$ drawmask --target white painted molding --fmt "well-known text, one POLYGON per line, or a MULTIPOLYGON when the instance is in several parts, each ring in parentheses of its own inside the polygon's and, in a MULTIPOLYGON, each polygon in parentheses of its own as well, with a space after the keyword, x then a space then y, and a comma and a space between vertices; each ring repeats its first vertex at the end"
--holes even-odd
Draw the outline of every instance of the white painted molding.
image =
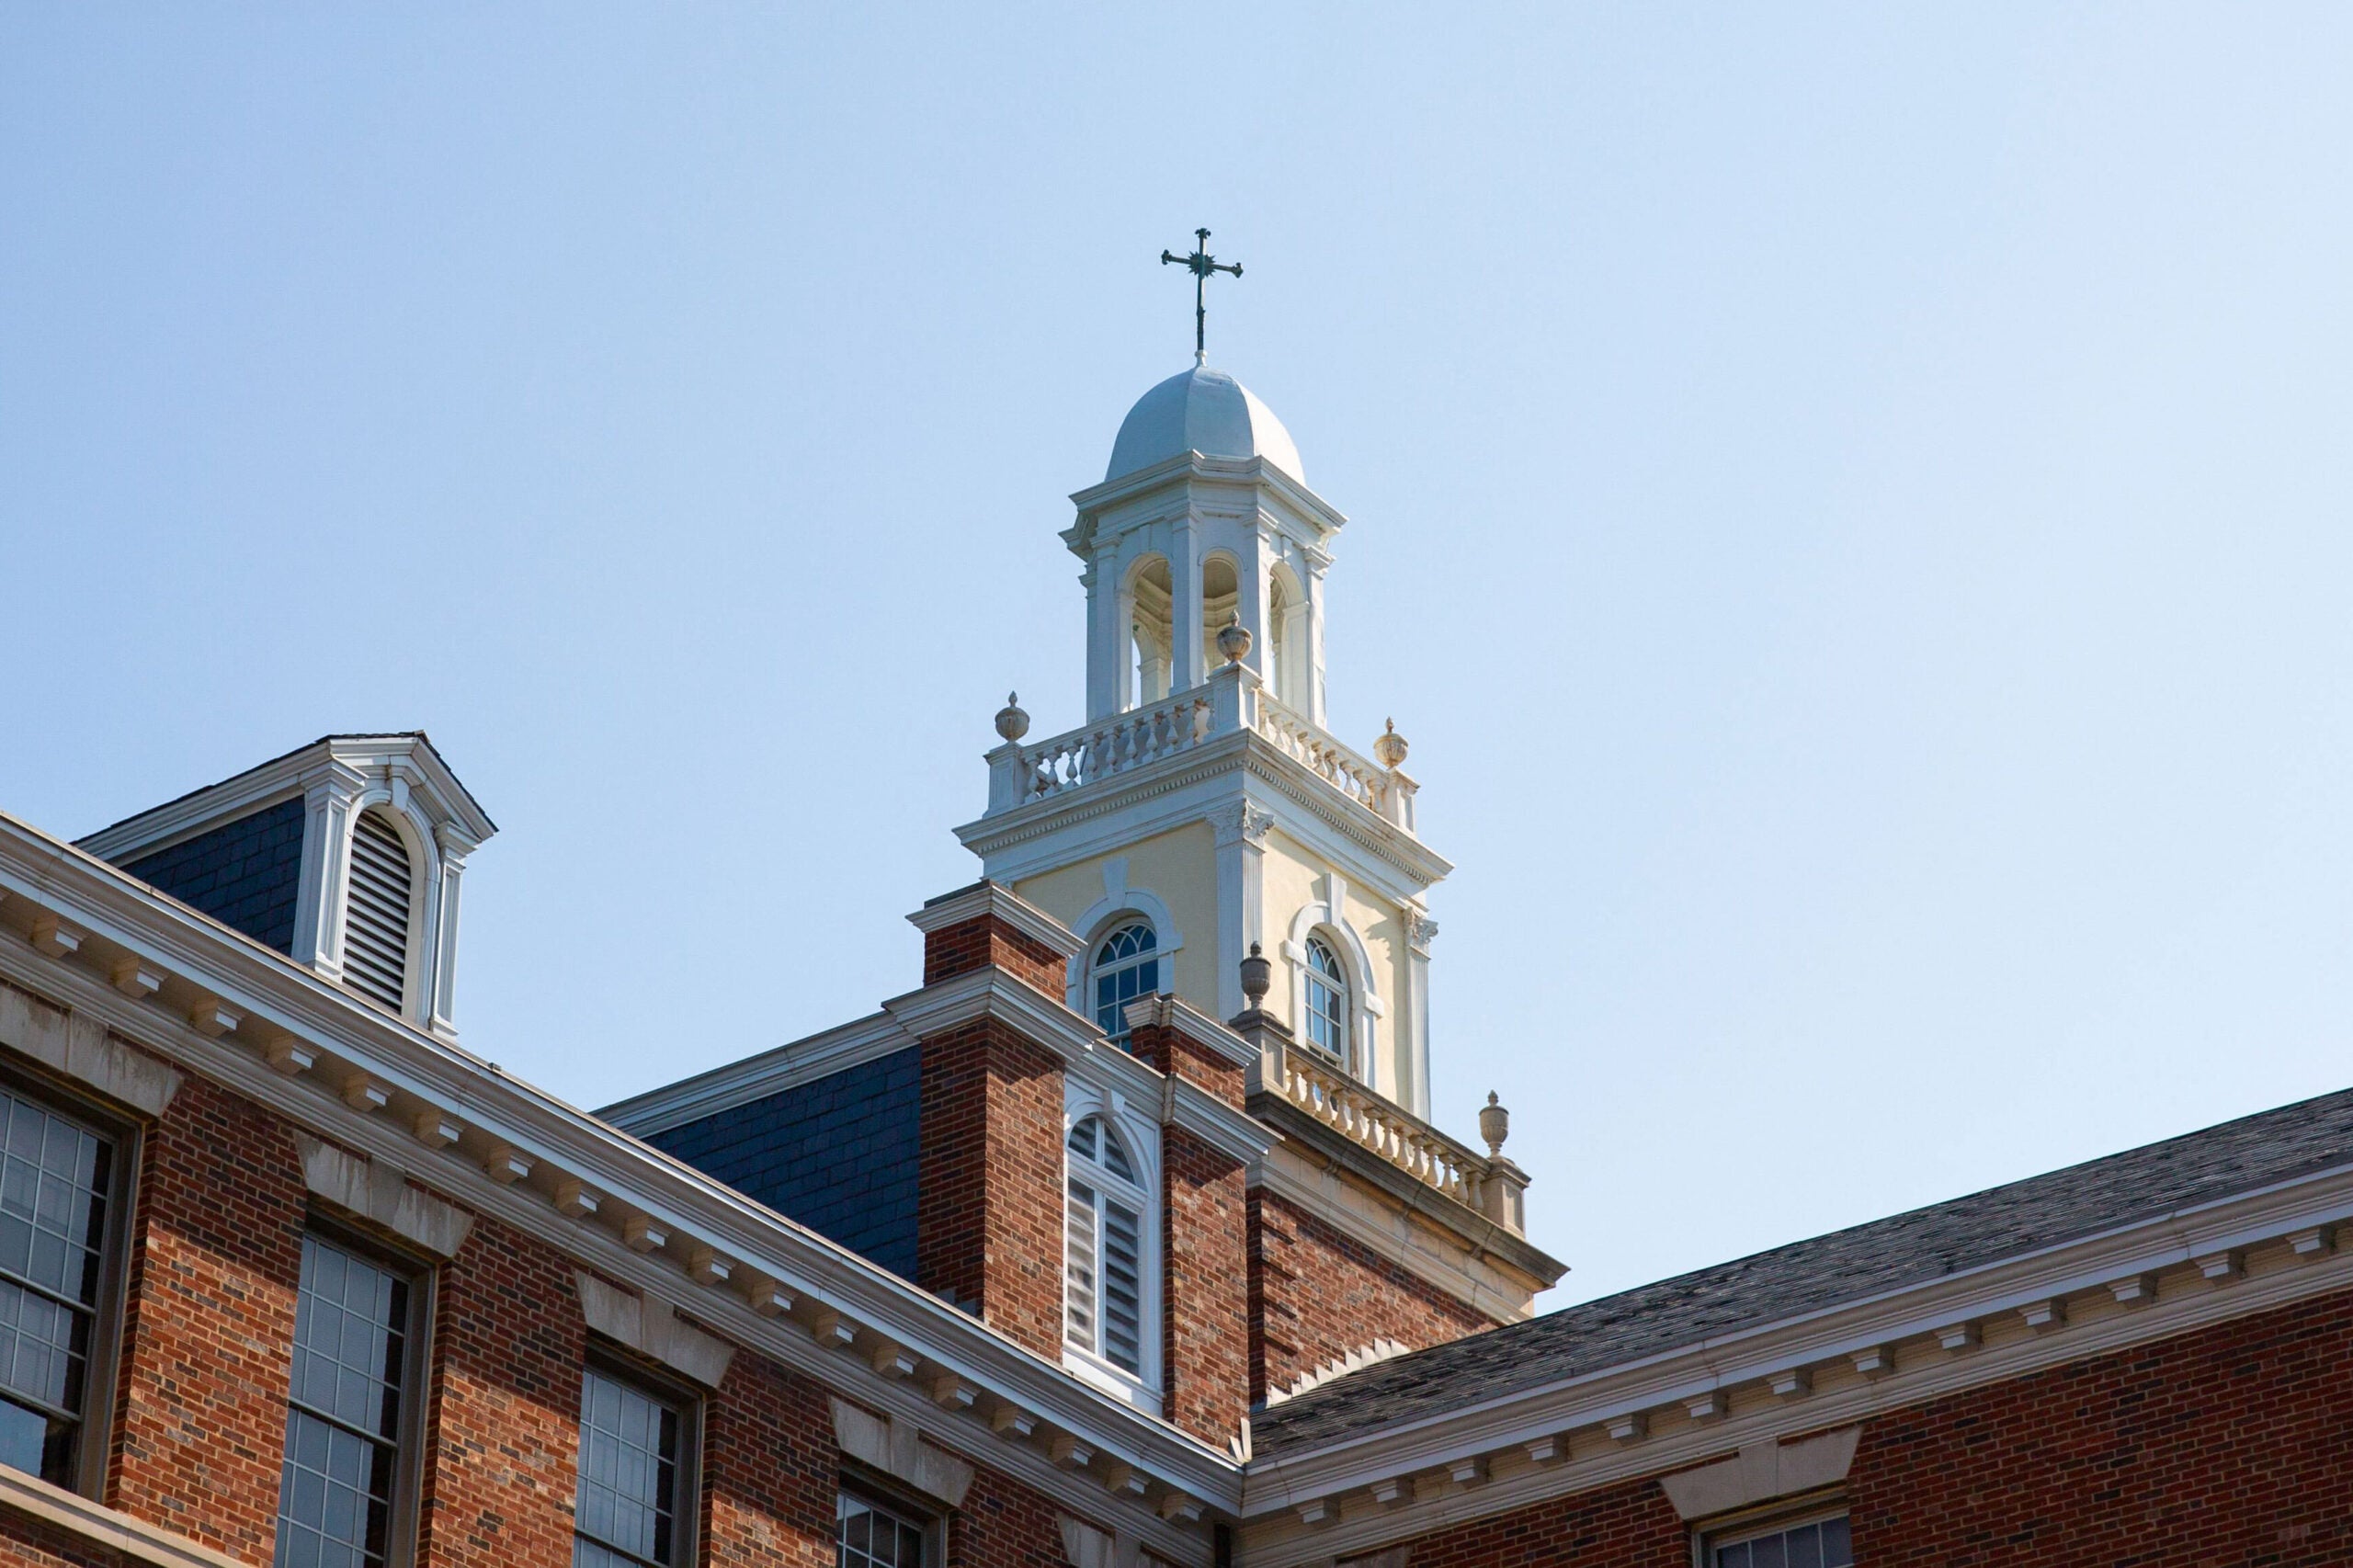
POLYGON ((343 1210, 378 1223, 443 1260, 455 1258, 474 1225, 473 1216, 411 1185, 406 1172, 385 1161, 370 1160, 298 1131, 296 1139, 308 1190, 314 1196, 343 1210))
POLYGON ((1744 1444, 1734 1457, 1660 1478, 1660 1484, 1682 1519, 1689 1521, 1842 1482, 1850 1469, 1862 1429, 1859 1425, 1793 1441, 1760 1440, 1744 1444))
POLYGON ((165 1529, 17 1470, 0 1467, 0 1509, 30 1518, 115 1559, 146 1568, 249 1568, 245 1562, 189 1539, 165 1529))
POLYGON ((1066 959, 1086 951, 1086 941, 1050 915, 996 882, 986 881, 928 903, 905 917, 925 935, 986 916, 995 916, 1029 937, 1061 953, 1066 959))
POLYGON ((13 985, 0 983, 0 1042, 104 1096, 154 1118, 165 1114, 182 1084, 182 1075, 165 1063, 130 1048, 111 1036, 103 1025, 13 985))
POLYGON ((912 1422, 878 1416, 836 1396, 830 1403, 836 1444, 843 1452, 952 1508, 961 1506, 976 1475, 974 1467, 930 1444, 912 1422))
POLYGON ((1136 1541, 1099 1528, 1066 1514, 1056 1516, 1065 1561, 1073 1568, 1143 1568, 1146 1562, 1136 1541))
POLYGON ((1257 1048, 1223 1025, 1171 994, 1137 998, 1125 1008, 1125 1018, 1131 1028, 1146 1025, 1171 1028, 1245 1069, 1257 1062, 1260 1054, 1257 1048))
POLYGON ((704 1386, 715 1389, 722 1383, 736 1347, 677 1318, 667 1303, 622 1290, 586 1272, 574 1271, 585 1320, 590 1329, 653 1358, 704 1386))

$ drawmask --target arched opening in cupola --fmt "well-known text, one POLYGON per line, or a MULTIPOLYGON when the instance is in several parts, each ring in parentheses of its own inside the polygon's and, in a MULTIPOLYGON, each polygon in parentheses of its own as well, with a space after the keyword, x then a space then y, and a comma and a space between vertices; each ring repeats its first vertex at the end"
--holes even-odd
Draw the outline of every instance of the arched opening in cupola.
POLYGON ((1229 623, 1240 606, 1238 565, 1232 556, 1220 552, 1205 557, 1202 566, 1202 609, 1204 668, 1195 674, 1195 683, 1205 679, 1222 661, 1217 652, 1217 633, 1229 623))
POLYGON ((1170 695, 1174 645, 1173 594, 1170 569, 1165 557, 1155 554, 1144 557, 1131 569, 1125 592, 1129 613, 1129 659, 1120 707, 1126 709, 1157 702, 1170 695))

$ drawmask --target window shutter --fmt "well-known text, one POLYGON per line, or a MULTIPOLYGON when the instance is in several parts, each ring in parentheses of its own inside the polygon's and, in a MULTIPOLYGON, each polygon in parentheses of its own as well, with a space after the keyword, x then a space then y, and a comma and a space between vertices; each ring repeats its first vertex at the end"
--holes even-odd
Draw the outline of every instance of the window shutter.
POLYGON ((405 846, 393 828, 373 811, 360 814, 355 826, 346 914, 344 962, 345 979, 353 989, 397 1011, 403 1006, 414 871, 405 846))
POLYGON ((1069 1184, 1066 1221, 1065 1290, 1067 1312, 1067 1336, 1071 1342, 1091 1350, 1095 1347, 1096 1284, 1095 1195, 1091 1188, 1073 1179, 1069 1184))
POLYGON ((1139 1215, 1122 1204, 1106 1199, 1103 1209, 1104 1236, 1104 1356, 1131 1373, 1141 1373, 1141 1242, 1139 1215))

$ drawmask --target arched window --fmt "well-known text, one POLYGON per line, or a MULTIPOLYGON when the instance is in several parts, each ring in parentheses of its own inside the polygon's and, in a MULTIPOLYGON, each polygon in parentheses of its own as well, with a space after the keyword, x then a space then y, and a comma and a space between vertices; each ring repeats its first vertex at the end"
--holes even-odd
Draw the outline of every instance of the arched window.
POLYGON ((1065 1272, 1066 1342, 1137 1378, 1143 1370, 1143 1216, 1147 1200, 1134 1163, 1116 1133, 1097 1116, 1089 1115, 1074 1125, 1065 1140, 1068 1155, 1065 1272))
POLYGON ((398 832, 380 812, 369 809, 357 818, 352 837, 343 954, 345 980, 354 989, 397 1012, 404 1006, 414 876, 409 850, 398 832))
POLYGON ((1306 943, 1307 962, 1304 992, 1304 1034, 1308 1045, 1344 1065, 1348 1062, 1349 1011, 1347 981, 1332 947, 1321 937, 1311 937, 1306 943))
POLYGON ((1124 1043, 1130 1036, 1124 1015, 1127 1005, 1140 997, 1157 994, 1160 989, 1160 966, 1155 932, 1150 924, 1139 921, 1121 926, 1099 945, 1095 957, 1090 985, 1095 1017, 1099 1028, 1113 1040, 1124 1043))

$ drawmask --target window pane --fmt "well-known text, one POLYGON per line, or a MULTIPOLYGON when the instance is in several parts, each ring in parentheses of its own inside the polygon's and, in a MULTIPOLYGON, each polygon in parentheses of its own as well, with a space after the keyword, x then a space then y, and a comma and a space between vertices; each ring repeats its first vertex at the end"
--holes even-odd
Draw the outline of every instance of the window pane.
POLYGON ((382 1562, 389 1544, 404 1374, 407 1283, 388 1271, 313 1236, 305 1236, 298 1296, 292 1387, 282 1474, 277 1562, 284 1568, 364 1568, 382 1562))
POLYGON ((847 1494, 840 1494, 837 1503, 837 1562, 840 1568, 925 1568, 925 1529, 918 1519, 847 1494))
POLYGON ((1805 1523, 1716 1548, 1712 1555, 1716 1568, 1852 1568, 1847 1519, 1842 1517, 1805 1523))
POLYGON ((0 1463, 70 1486, 100 1273, 111 1164, 111 1145, 90 1131, 12 1093, 0 1090, 0 1394, 13 1396, 0 1410, 0 1463))
MULTIPOLYGON (((584 1374, 579 1477, 575 1518, 577 1531, 593 1544, 615 1549, 642 1562, 667 1564, 673 1560, 676 1533, 679 1418, 676 1409, 631 1386, 591 1369, 584 1374)), ((575 1563, 604 1561, 575 1548, 575 1563)))

